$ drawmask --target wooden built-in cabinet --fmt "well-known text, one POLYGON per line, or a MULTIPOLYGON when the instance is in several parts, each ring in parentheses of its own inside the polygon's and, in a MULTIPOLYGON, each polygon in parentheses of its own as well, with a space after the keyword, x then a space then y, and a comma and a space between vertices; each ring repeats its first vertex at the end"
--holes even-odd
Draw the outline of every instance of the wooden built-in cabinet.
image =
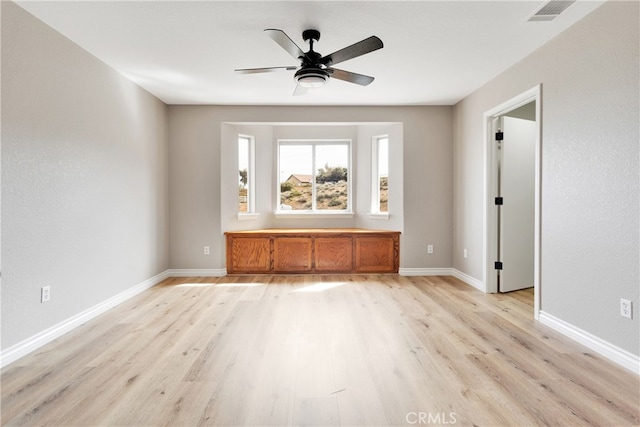
POLYGON ((260 230, 226 232, 226 261, 228 274, 293 273, 397 273, 399 268, 399 238, 400 232, 362 229, 264 229, 260 230))

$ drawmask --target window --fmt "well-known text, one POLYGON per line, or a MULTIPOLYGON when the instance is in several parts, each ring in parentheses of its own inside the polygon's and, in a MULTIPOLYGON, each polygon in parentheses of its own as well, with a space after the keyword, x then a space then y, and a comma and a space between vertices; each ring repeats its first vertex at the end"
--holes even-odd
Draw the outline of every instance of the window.
POLYGON ((349 175, 351 159, 351 141, 345 140, 333 141, 278 141, 278 207, 278 212, 319 213, 328 214, 340 212, 351 212, 351 184, 349 175))
POLYGON ((388 213, 388 181, 389 159, 389 140, 388 136, 380 136, 373 139, 372 156, 372 203, 371 212, 375 214, 380 213, 388 213))
POLYGON ((241 214, 255 212, 255 184, 254 137, 238 135, 238 140, 238 212, 241 214))

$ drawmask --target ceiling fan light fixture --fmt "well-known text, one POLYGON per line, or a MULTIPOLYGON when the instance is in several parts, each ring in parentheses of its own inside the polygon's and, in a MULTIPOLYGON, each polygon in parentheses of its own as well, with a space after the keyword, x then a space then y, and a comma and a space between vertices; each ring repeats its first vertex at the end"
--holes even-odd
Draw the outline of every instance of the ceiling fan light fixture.
POLYGON ((323 70, 319 69, 307 70, 303 69, 296 72, 295 79, 299 85, 305 88, 317 88, 325 85, 329 77, 327 72, 323 70))

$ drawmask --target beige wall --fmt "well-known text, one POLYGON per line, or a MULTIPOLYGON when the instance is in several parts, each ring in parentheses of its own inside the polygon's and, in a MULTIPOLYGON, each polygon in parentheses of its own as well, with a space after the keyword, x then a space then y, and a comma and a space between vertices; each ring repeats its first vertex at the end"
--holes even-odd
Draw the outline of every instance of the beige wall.
POLYGON ((168 269, 168 179, 166 106, 119 74, 11 2, 2 2, 2 90, 1 94, 2 134, 2 350, 74 316, 168 269), (51 285, 51 301, 40 304, 40 287, 51 285))
POLYGON ((542 173, 541 310, 636 355, 640 354, 640 332, 637 307, 640 303, 639 244, 639 62, 639 3, 610 1, 518 64, 454 106, 454 222, 453 267, 479 280, 483 279, 483 184, 484 170, 483 137, 483 113, 537 85, 542 83, 542 173), (633 299, 636 308, 633 321, 619 316, 619 298, 633 299), (462 258, 463 248, 468 248, 469 258, 462 258))
MULTIPOLYGON (((221 141, 225 123, 280 122, 307 123, 342 123, 385 122, 402 123, 403 135, 402 170, 404 184, 403 199, 403 234, 401 238, 401 268, 449 268, 451 264, 452 216, 452 107, 252 107, 214 106, 169 106, 170 193, 171 269, 224 269, 224 242, 222 224, 231 222, 234 212, 221 207, 221 161, 225 162, 221 141), (426 247, 429 242, 435 246, 434 254, 427 255, 426 247), (203 255, 202 247, 211 245, 211 256, 203 255)), ((337 227, 354 225, 353 221, 333 220, 329 223, 305 220, 290 220, 285 222, 265 222, 271 226, 299 227, 312 226, 337 227)), ((259 157, 261 162, 274 162, 274 154, 259 157)), ((234 129, 227 129, 232 135, 234 129)), ((389 228, 395 229, 395 222, 389 228)))

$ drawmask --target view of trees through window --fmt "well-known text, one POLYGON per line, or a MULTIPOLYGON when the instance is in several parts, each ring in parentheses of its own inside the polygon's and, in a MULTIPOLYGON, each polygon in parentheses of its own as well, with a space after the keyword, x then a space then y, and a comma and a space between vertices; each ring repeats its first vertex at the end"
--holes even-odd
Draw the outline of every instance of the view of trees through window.
POLYGON ((238 164, 239 168, 238 201, 238 212, 249 212, 249 178, 250 156, 250 138, 241 136, 238 139, 238 157, 239 161, 238 164))
POLYGON ((388 212, 388 137, 381 137, 377 139, 377 178, 376 180, 378 184, 378 204, 379 212, 388 212))
POLYGON ((281 142, 279 146, 279 156, 280 210, 301 210, 305 211, 322 210, 349 210, 349 141, 342 142, 303 142, 287 143, 281 142))

